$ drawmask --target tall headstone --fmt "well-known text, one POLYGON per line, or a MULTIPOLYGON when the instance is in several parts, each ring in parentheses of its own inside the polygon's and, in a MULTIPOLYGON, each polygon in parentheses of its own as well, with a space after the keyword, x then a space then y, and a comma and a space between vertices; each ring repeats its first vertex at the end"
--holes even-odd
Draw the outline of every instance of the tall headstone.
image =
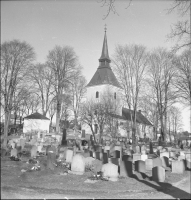
POLYGON ((137 145, 135 148, 135 153, 140 153, 140 147, 137 145))
POLYGON ((136 162, 135 160, 135 171, 143 173, 147 172, 146 171, 146 169, 145 162, 141 160, 137 160, 136 162))
POLYGON ((109 163, 108 162, 108 154, 107 153, 103 153, 103 164, 109 163))
POLYGON ((132 161, 132 156, 128 155, 123 155, 122 160, 123 161, 132 161))
POLYGON ((120 159, 118 158, 111 158, 110 157, 109 162, 119 166, 119 163, 120 159))
POLYGON ((121 161, 120 164, 120 176, 125 177, 131 177, 133 174, 132 162, 127 160, 123 160, 125 161, 121 161))
POLYGON ((66 161, 67 163, 71 163, 72 162, 73 154, 73 150, 69 150, 69 148, 66 152, 66 161))
POLYGON ((115 150, 114 152, 114 156, 112 157, 116 158, 120 158, 120 151, 119 150, 115 150))
POLYGON ((136 160, 141 160, 141 154, 133 154, 133 162, 138 161, 136 160))
POLYGON ((31 150, 31 158, 36 158, 37 154, 37 147, 38 146, 34 145, 31 150))
POLYGON ((82 131, 82 138, 85 138, 86 136, 84 128, 82 131))
POLYGON ((164 182, 165 180, 165 169, 164 168, 160 166, 155 166, 157 167, 153 167, 152 170, 152 180, 158 182, 164 182))
POLYGON ((153 145, 151 141, 150 140, 149 146, 150 150, 150 154, 153 154, 153 145))
POLYGON ((167 167, 169 167, 169 158, 165 156, 163 156, 160 158, 162 162, 162 166, 166 168, 167 167))
POLYGON ((185 166, 185 161, 183 160, 179 161, 172 161, 172 173, 176 173, 181 174, 184 172, 186 167, 185 166))
POLYGON ((152 170, 153 166, 153 159, 147 159, 146 161, 145 159, 146 170, 152 170))
POLYGON ((156 158, 154 158, 153 161, 153 167, 157 166, 161 166, 162 168, 162 160, 158 157, 156 158))
POLYGON ((65 129, 63 129, 63 133, 61 145, 66 145, 67 143, 66 136, 67 138, 67 130, 65 129))
POLYGON ((12 148, 14 149, 11 149, 11 153, 10 153, 12 157, 16 157, 17 159, 17 156, 18 152, 16 148, 12 148))

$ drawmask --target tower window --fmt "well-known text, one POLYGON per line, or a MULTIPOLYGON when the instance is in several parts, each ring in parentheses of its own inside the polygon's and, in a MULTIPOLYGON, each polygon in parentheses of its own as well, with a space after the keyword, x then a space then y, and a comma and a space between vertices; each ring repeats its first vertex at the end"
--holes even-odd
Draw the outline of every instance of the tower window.
POLYGON ((114 99, 116 99, 116 91, 114 94, 114 99))
POLYGON ((96 94, 96 98, 99 98, 99 92, 97 90, 96 94))

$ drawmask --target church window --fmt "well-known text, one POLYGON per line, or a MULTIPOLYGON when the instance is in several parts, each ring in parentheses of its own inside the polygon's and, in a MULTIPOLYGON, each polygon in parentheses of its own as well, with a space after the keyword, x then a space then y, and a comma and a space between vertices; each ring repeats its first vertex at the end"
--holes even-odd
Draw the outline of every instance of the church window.
POLYGON ((114 99, 116 99, 116 91, 114 94, 114 99))
POLYGON ((99 98, 99 92, 97 90, 96 94, 96 98, 99 98))

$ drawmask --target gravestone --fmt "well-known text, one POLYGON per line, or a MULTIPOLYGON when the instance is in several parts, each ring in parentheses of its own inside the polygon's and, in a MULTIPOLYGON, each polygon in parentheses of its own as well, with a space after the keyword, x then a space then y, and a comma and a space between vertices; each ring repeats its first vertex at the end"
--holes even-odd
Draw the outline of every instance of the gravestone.
POLYGON ((123 155, 122 157, 122 161, 132 161, 132 157, 129 155, 123 155))
POLYGON ((83 175, 85 171, 85 159, 82 155, 78 154, 77 154, 74 156, 73 157, 71 165, 71 168, 72 174, 81 175, 83 175))
POLYGON ((153 161, 153 167, 157 166, 161 166, 162 168, 162 160, 158 157, 156 158, 154 158, 153 161))
POLYGON ((158 182, 164 182, 165 180, 165 169, 163 167, 159 166, 156 166, 152 168, 152 180, 158 182))
POLYGON ((180 174, 184 173, 185 169, 185 161, 183 160, 179 161, 172 161, 172 173, 176 173, 180 174))
POLYGON ((149 149, 150 154, 153 154, 153 145, 151 141, 149 144, 150 151, 149 149))
POLYGON ((178 155, 178 161, 185 160, 185 156, 180 155, 179 157, 178 155))
POLYGON ((18 152, 16 148, 12 148, 14 149, 11 149, 11 154, 10 152, 11 157, 16 157, 17 159, 17 156, 18 152))
POLYGON ((148 155, 143 155, 145 154, 141 155, 141 160, 144 161, 147 159, 148 159, 148 155))
POLYGON ((120 173, 120 176, 125 177, 131 177, 133 174, 132 162, 127 160, 123 160, 125 161, 121 161, 120 164, 120 171, 119 169, 120 173))
POLYGON ((169 154, 169 158, 174 158, 176 156, 175 152, 170 151, 169 154))
POLYGON ((114 155, 113 154, 115 150, 115 144, 113 142, 110 146, 110 150, 108 151, 110 151, 110 155, 114 155))
POLYGON ((139 154, 140 152, 140 148, 141 147, 137 146, 135 148, 135 153, 139 154))
POLYGON ((162 146, 158 146, 157 149, 158 151, 159 149, 159 151, 163 149, 163 147, 162 146))
POLYGON ((108 162, 108 154, 107 153, 103 153, 103 164, 109 163, 108 162))
POLYGON ((189 169, 190 171, 191 167, 191 161, 190 160, 186 160, 186 165, 187 169, 189 169))
POLYGON ((54 169, 56 165, 55 166, 56 160, 56 153, 53 151, 48 151, 47 154, 47 168, 52 169, 50 170, 54 170, 54 169))
POLYGON ((135 171, 143 173, 147 172, 146 171, 146 169, 145 162, 141 160, 137 160, 136 162, 135 160, 135 171))
POLYGON ((111 158, 110 157, 109 162, 119 166, 119 163, 120 159, 118 158, 111 158))
POLYGON ((115 150, 114 152, 114 156, 112 157, 116 158, 120 158, 120 151, 119 150, 115 150))
POLYGON ((119 174, 118 171, 118 167, 117 165, 110 163, 105 164, 103 165, 101 170, 104 178, 108 178, 108 180, 113 181, 117 181, 118 179, 119 174))
POLYGON ((166 168, 167 167, 169 167, 169 158, 165 156, 164 156, 160 157, 160 158, 162 162, 162 166, 166 168))
POLYGON ((82 138, 85 138, 86 137, 85 130, 82 130, 82 138))
POLYGON ((146 151, 146 147, 147 146, 143 145, 141 147, 141 152, 144 151, 146 151))
POLYGON ((36 158, 37 154, 37 147, 38 146, 34 145, 31 150, 31 158, 36 158))
POLYGON ((146 155, 146 150, 142 150, 141 153, 142 155, 146 155))
POLYGON ((152 170, 153 166, 153 159, 147 159, 146 161, 145 159, 146 170, 152 170))
POLYGON ((185 159, 191 162, 191 152, 185 152, 185 159))
POLYGON ((104 149, 105 151, 110 150, 110 146, 105 146, 104 149))
POLYGON ((103 153, 99 152, 95 152, 96 156, 95 158, 99 160, 103 160, 103 153))
POLYGON ((185 155, 185 151, 180 151, 180 157, 181 155, 183 159, 186 159, 185 155))
POLYGON ((72 162, 73 154, 73 150, 71 150, 67 149, 66 152, 66 161, 67 163, 71 163, 72 162))
POLYGON ((20 140, 21 149, 23 150, 26 142, 26 139, 22 138, 20 140))
POLYGON ((67 143, 66 136, 67 138, 67 130, 65 129, 63 129, 63 133, 62 138, 61 145, 66 145, 67 143))
POLYGON ((160 157, 163 157, 164 156, 169 158, 169 152, 161 152, 160 155, 160 157))
POLYGON ((141 154, 133 154, 133 163, 138 160, 141 160, 141 154))
POLYGON ((95 151, 90 150, 90 157, 93 157, 93 152, 95 151))

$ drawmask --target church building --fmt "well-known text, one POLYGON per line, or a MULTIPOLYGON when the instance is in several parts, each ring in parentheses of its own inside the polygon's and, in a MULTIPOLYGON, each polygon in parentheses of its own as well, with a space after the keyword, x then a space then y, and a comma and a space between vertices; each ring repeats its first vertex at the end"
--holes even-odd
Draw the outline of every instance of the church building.
MULTIPOLYGON (((102 103, 104 101, 110 102, 112 105, 112 110, 111 114, 112 120, 112 130, 111 132, 111 126, 108 130, 106 125, 103 131, 103 135, 107 135, 109 134, 115 137, 126 137, 130 138, 132 134, 130 126, 131 120, 131 115, 133 111, 123 107, 122 96, 123 90, 115 75, 110 66, 111 60, 109 56, 108 49, 106 30, 105 28, 105 32, 103 44, 101 56, 99 59, 99 65, 95 73, 90 81, 86 86, 87 90, 86 98, 86 102, 102 103)), ((145 136, 145 132, 149 138, 152 131, 152 125, 146 117, 139 111, 137 114, 137 132, 139 136, 143 138, 145 136)), ((93 134, 90 128, 87 124, 83 124, 81 128, 85 130, 86 134, 93 134)), ((95 121, 94 128, 94 132, 99 136, 99 128, 95 121)))

